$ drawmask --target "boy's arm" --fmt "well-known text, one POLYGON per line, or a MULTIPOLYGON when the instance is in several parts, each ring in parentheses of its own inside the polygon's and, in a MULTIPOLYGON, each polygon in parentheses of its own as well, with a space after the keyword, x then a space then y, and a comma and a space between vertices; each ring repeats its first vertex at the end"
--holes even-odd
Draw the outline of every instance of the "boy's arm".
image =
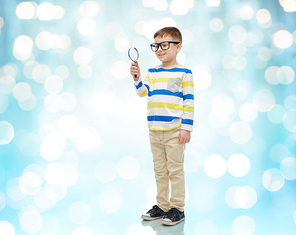
POLYGON ((190 70, 190 73, 186 73, 183 78, 183 116, 181 125, 181 129, 184 130, 191 132, 193 131, 194 108, 194 91, 193 76, 190 70))
POLYGON ((137 94, 141 97, 147 96, 148 94, 149 86, 149 82, 145 78, 144 83, 141 80, 140 74, 140 70, 137 60, 136 62, 132 62, 132 63, 131 67, 130 72, 134 79, 134 82, 137 94), (135 76, 136 75, 138 76, 135 76))

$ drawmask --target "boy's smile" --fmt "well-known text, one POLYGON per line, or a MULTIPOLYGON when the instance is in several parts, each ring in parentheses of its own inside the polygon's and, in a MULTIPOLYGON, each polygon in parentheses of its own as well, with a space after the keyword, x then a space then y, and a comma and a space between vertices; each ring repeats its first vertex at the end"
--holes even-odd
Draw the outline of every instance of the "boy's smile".
MULTIPOLYGON (((182 45, 180 44, 175 44, 171 43, 169 46, 169 49, 165 50, 164 50, 159 46, 158 50, 155 52, 157 57, 162 63, 163 66, 166 67, 170 67, 178 65, 177 60, 176 62, 176 57, 178 53, 181 49, 182 45)), ((170 42, 171 41, 176 41, 170 36, 166 36, 162 37, 156 37, 155 39, 155 43, 161 43, 166 41, 170 42)))

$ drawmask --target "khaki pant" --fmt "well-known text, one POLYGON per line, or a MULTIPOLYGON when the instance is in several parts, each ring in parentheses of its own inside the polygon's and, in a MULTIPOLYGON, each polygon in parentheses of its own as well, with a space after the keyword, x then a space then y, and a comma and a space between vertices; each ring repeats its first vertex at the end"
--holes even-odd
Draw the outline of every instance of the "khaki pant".
POLYGON ((154 169, 156 181, 157 189, 157 197, 156 197, 158 206, 165 212, 172 208, 176 208, 181 211, 184 211, 185 201, 185 188, 184 165, 184 155, 185 145, 178 144, 179 138, 180 128, 177 128, 170 131, 154 131, 150 130, 149 133, 152 155, 153 154, 154 169), (171 183, 171 197, 169 200, 169 180, 171 183))

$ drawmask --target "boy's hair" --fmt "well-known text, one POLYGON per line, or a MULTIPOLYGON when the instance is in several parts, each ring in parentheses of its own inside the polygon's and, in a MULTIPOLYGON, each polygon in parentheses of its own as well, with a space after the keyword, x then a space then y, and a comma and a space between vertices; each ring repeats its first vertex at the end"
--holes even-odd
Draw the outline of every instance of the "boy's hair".
POLYGON ((166 35, 168 35, 179 41, 181 44, 182 42, 182 36, 180 30, 175 27, 165 27, 157 31, 154 35, 154 39, 159 36, 160 37, 162 38, 163 37, 166 35))

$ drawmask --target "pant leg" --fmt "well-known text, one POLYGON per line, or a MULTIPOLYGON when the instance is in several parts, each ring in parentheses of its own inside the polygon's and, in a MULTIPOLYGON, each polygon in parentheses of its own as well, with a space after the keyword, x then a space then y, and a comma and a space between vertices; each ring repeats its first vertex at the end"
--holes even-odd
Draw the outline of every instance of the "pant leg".
POLYGON ((165 147, 163 143, 163 139, 164 135, 163 131, 154 131, 150 130, 149 133, 151 148, 152 153, 153 155, 154 169, 157 188, 157 194, 156 198, 158 206, 164 211, 168 211, 170 207, 169 196, 169 173, 167 169, 167 160, 165 151, 165 147))
POLYGON ((185 201, 185 187, 184 164, 184 155, 185 145, 179 144, 179 138, 180 128, 167 132, 166 143, 165 147, 167 158, 167 168, 169 172, 169 176, 171 184, 171 199, 170 197, 171 208, 176 208, 181 211, 184 211, 185 201))

